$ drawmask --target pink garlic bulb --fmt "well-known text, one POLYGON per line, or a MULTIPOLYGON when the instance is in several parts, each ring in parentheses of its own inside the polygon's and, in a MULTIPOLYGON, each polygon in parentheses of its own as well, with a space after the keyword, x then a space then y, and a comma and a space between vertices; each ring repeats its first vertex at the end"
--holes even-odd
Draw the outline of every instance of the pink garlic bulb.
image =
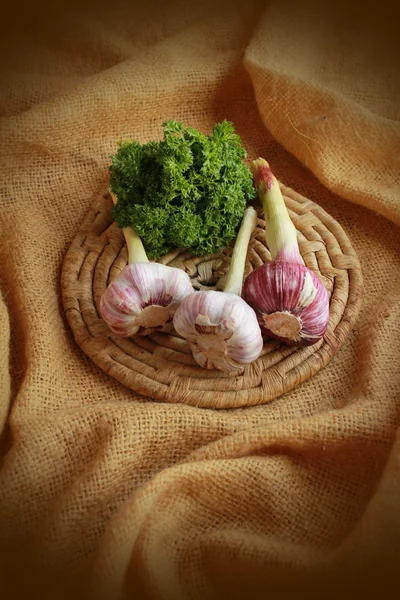
MULTIPOLYGON (((100 298, 100 312, 102 317, 114 334, 124 337, 135 335, 147 335, 153 331, 164 330, 168 325, 172 326, 173 317, 178 306, 185 297, 194 291, 189 276, 183 270, 158 263, 150 263, 140 238, 132 228, 128 227, 123 230, 128 249, 129 263, 109 285, 100 298)), ((117 202, 115 196, 111 193, 112 201, 117 202)))
POLYGON ((188 340, 194 357, 197 363, 204 368, 228 371, 238 370, 257 359, 263 347, 263 342, 260 330, 254 310, 236 294, 211 290, 197 292, 186 297, 182 302, 175 315, 173 322, 176 331, 188 340))
POLYGON ((171 323, 175 312, 181 301, 194 291, 189 277, 183 270, 157 263, 142 263, 128 264, 107 288, 100 300, 100 311, 103 318, 114 333, 121 336, 144 335, 156 330, 163 330, 167 323, 171 323))
POLYGON ((175 330, 183 337, 187 339, 196 362, 204 368, 228 371, 242 370, 245 366, 257 359, 261 352, 263 345, 263 341, 260 328, 254 310, 240 297, 246 256, 250 236, 256 225, 257 218, 255 208, 249 207, 245 212, 241 227, 234 248, 224 291, 207 291, 195 292, 187 296, 181 303, 174 316, 173 323, 175 330))
POLYGON ((260 158, 252 162, 252 169, 256 188, 263 205, 266 224, 266 239, 273 262, 260 266, 247 277, 243 287, 243 297, 256 312, 263 335, 277 339, 289 345, 312 345, 322 338, 326 331, 329 319, 329 298, 326 288, 316 275, 305 266, 299 251, 295 228, 290 218, 283 199, 278 182, 272 173, 267 162, 260 158))
POLYGON ((329 304, 327 291, 315 275, 304 266, 298 263, 279 261, 275 261, 253 271, 245 281, 243 295, 247 302, 255 309, 262 331, 268 336, 275 338, 292 345, 311 345, 320 339, 325 333, 329 316, 329 304))

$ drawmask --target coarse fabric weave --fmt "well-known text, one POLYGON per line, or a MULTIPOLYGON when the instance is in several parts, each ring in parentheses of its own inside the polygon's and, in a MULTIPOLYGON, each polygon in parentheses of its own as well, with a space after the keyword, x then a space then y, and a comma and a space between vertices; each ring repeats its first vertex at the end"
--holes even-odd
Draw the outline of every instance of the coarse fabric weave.
POLYGON ((103 600, 208 600, 279 597, 391 596, 387 584, 398 570, 400 551, 400 439, 398 435, 400 394, 400 92, 398 8, 385 0, 374 4, 283 0, 132 2, 42 2, 22 6, 19 0, 9 6, 1 25, 0 149, 0 425, 2 429, 0 480, 0 586, 4 600, 32 598, 103 600), (62 260, 93 199, 107 184, 110 157, 120 139, 134 138, 141 142, 161 138, 163 121, 178 119, 207 133, 221 119, 232 120, 251 158, 264 156, 282 182, 320 205, 342 225, 360 257, 365 281, 365 296, 359 319, 348 341, 325 369, 286 396, 257 407, 219 411, 151 401, 134 394, 96 367, 75 344, 63 312, 59 288, 62 260))

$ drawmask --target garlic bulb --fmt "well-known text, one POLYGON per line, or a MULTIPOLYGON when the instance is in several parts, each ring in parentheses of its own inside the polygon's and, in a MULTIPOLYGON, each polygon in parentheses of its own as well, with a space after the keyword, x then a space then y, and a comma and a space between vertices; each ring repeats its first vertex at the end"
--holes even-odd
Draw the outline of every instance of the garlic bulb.
POLYGON ((254 310, 240 297, 246 256, 250 236, 256 225, 257 217, 255 209, 250 206, 245 212, 241 227, 234 248, 225 288, 223 292, 215 291, 206 291, 196 292, 186 297, 182 302, 176 312, 173 321, 174 328, 180 335, 188 340, 194 357, 199 365, 208 369, 216 368, 225 371, 233 371, 241 369, 258 358, 263 346, 263 342, 261 333, 254 310))
POLYGON ((248 276, 243 287, 243 297, 256 312, 260 326, 264 334, 279 340, 289 345, 312 345, 322 338, 326 331, 329 318, 329 298, 326 288, 314 273, 305 266, 299 251, 295 228, 289 216, 277 181, 265 160, 260 158, 252 162, 252 169, 257 190, 263 204, 266 227, 266 240, 271 253, 273 262, 262 265, 248 276))
POLYGON ((194 291, 187 273, 179 269, 156 263, 142 263, 128 264, 121 273, 108 287, 102 296, 100 302, 100 310, 103 318, 115 334, 126 337, 139 334, 144 335, 149 333, 153 330, 162 330, 168 322, 171 322, 175 311, 182 299, 194 291))
MULTIPOLYGON (((124 337, 135 335, 145 335, 157 330, 163 330, 167 324, 171 324, 175 312, 180 303, 185 297, 194 291, 189 277, 183 270, 157 263, 149 262, 140 238, 132 228, 123 228, 128 249, 129 263, 109 285, 100 300, 100 310, 101 316, 115 334, 124 337)), ((117 201, 111 193, 114 203, 117 201)))

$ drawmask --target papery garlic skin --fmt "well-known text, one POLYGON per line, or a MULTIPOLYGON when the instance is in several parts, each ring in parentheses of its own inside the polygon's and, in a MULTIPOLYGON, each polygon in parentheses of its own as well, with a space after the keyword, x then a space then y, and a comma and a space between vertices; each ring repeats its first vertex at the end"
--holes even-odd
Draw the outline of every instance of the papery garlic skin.
POLYGON ((189 276, 183 270, 158 263, 140 263, 128 264, 110 284, 100 299, 100 314, 113 333, 119 336, 128 337, 135 335, 147 335, 153 331, 162 330, 168 322, 172 321, 174 314, 181 301, 194 291, 189 276))
POLYGON ((214 291, 203 291, 192 294, 184 299, 174 315, 173 324, 177 333, 188 340, 194 357, 197 363, 204 368, 231 371, 241 370, 248 364, 257 359, 261 352, 263 345, 263 340, 255 312, 243 299, 233 293, 214 291))
POLYGON ((266 336, 275 338, 289 345, 312 345, 325 335, 329 319, 329 300, 328 293, 325 287, 315 274, 302 264, 278 260, 271 263, 266 263, 251 273, 244 282, 243 291, 243 297, 255 310, 261 329, 266 336))

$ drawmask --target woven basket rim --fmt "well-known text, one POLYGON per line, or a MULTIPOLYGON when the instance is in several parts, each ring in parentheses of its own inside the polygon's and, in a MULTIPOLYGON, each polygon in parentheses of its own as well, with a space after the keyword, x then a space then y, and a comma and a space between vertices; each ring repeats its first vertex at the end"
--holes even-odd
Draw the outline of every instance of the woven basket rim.
MULTIPOLYGON (((306 264, 322 279, 330 293, 330 319, 326 336, 315 345, 298 349, 281 346, 275 342, 265 343, 262 356, 240 373, 230 374, 203 369, 195 363, 186 342, 176 335, 154 334, 149 337, 119 338, 113 335, 99 315, 98 306, 100 296, 112 278, 120 272, 127 262, 126 246, 121 231, 112 220, 111 213, 112 202, 107 190, 95 198, 88 213, 71 244, 64 258, 61 277, 61 291, 65 315, 77 344, 94 363, 112 377, 133 391, 157 401, 187 404, 207 408, 234 408, 261 404, 275 399, 298 386, 326 366, 346 340, 357 319, 362 300, 364 288, 361 267, 357 255, 341 225, 320 206, 280 182, 281 189, 291 217, 297 229, 300 251, 306 264)), ((214 256, 196 257, 181 249, 172 251, 158 261, 185 269, 196 284, 201 286, 201 277, 210 272, 221 281, 229 263, 230 248, 214 256)), ((254 267, 268 259, 269 252, 265 246, 261 208, 257 208, 259 220, 249 247, 245 275, 254 267)))

